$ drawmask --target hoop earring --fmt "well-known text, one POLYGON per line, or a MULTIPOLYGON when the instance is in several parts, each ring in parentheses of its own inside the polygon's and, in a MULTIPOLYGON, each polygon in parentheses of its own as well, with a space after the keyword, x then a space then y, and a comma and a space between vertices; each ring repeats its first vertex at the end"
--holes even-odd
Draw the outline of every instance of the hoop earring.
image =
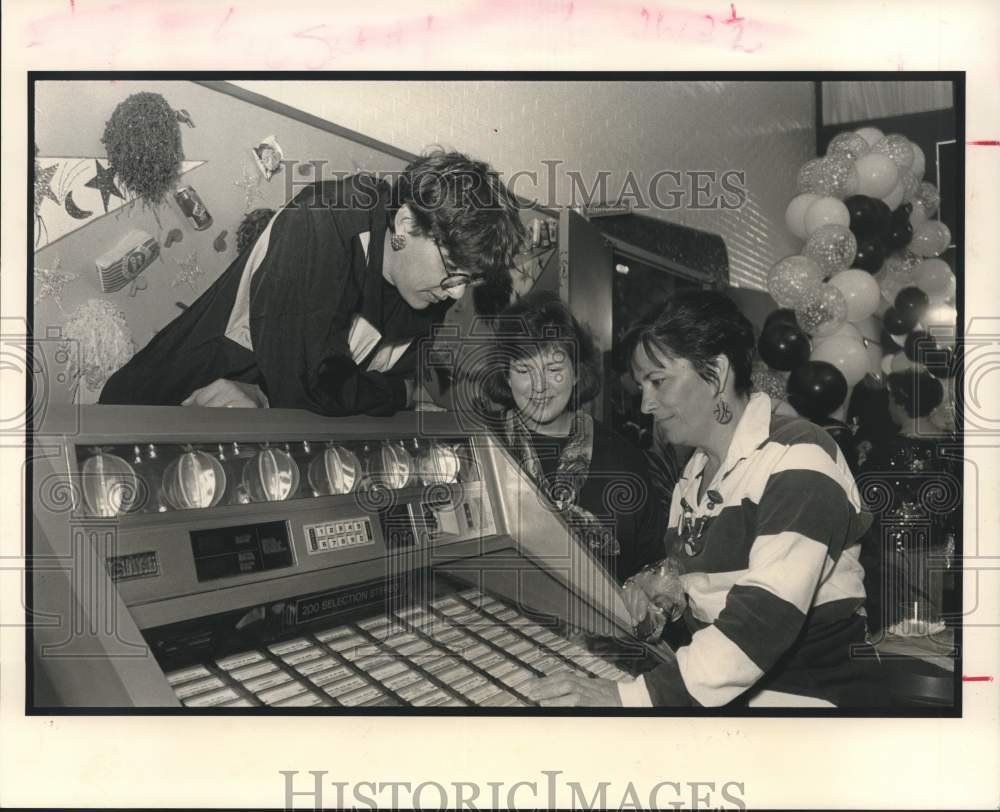
POLYGON ((401 250, 406 244, 406 235, 398 233, 393 233, 390 238, 390 242, 391 248, 395 251, 401 250))
POLYGON ((727 425, 732 421, 733 417, 732 411, 726 400, 720 398, 720 399, 716 404, 714 410, 714 419, 721 425, 727 425))

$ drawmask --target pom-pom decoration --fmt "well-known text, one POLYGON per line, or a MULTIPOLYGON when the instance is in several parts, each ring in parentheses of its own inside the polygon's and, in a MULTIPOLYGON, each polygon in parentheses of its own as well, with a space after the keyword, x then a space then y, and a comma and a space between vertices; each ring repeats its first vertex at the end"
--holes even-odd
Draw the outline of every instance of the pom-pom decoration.
POLYGON ((177 117, 161 94, 149 92, 140 92, 131 95, 118 105, 107 122, 101 141, 105 146, 109 163, 120 186, 134 198, 140 198, 149 205, 158 206, 177 185, 184 157, 177 117))
POLYGON ((109 377, 132 357, 136 349, 131 330, 123 313, 109 301, 102 299, 91 299, 76 308, 70 316, 63 328, 63 338, 70 357, 70 374, 78 384, 82 380, 90 390, 100 390, 109 377))

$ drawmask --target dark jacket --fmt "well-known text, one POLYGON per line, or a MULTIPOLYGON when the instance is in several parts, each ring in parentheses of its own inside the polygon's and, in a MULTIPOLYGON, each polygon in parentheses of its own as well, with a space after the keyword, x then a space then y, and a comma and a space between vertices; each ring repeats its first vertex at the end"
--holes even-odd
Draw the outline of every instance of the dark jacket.
POLYGON ((367 358, 356 365, 347 342, 354 315, 361 314, 383 335, 380 344, 428 335, 432 324, 441 320, 451 300, 423 311, 412 310, 382 277, 383 244, 388 223, 387 186, 361 174, 345 180, 316 183, 304 189, 278 215, 271 228, 266 256, 254 275, 250 291, 250 328, 252 352, 224 335, 250 251, 242 253, 202 296, 166 327, 107 382, 99 402, 176 406, 196 389, 222 377, 260 385, 274 408, 302 408, 326 415, 390 415, 405 405, 406 391, 402 376, 416 367, 416 341, 387 374, 366 371, 367 358), (370 232, 367 261, 359 235, 370 232))

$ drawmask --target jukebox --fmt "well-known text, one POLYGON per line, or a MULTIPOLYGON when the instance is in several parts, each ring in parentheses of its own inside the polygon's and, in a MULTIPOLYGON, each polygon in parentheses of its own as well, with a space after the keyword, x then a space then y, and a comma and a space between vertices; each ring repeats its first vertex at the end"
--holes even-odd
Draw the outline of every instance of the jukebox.
POLYGON ((51 410, 36 433, 33 458, 32 703, 37 709, 136 707, 524 707, 533 703, 519 688, 532 677, 566 671, 618 679, 641 672, 674 655, 667 646, 641 644, 634 638, 618 587, 490 435, 449 413, 406 413, 393 418, 325 418, 298 411, 99 406, 51 410))

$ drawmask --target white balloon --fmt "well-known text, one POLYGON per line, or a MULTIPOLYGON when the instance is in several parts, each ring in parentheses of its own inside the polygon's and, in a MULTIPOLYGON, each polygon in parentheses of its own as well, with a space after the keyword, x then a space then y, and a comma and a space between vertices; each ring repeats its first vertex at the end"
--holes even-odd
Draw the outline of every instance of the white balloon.
POLYGON ((911 141, 910 144, 914 154, 914 161, 909 171, 919 180, 923 180, 926 164, 925 154, 919 145, 911 141))
POLYGON ((863 337, 861 333, 855 325, 849 322, 845 322, 837 331, 826 337, 820 338, 815 338, 813 342, 814 347, 826 341, 838 338, 846 338, 862 343, 863 337))
POLYGON ((956 340, 957 310, 953 306, 946 304, 936 304, 932 303, 926 311, 922 320, 927 325, 926 329, 935 339, 939 347, 953 347, 956 340))
POLYGON ((904 193, 904 186, 902 182, 898 181, 892 191, 887 195, 883 197, 883 200, 889 208, 889 209, 893 211, 901 204, 904 193))
POLYGON ((882 199, 893 191, 899 180, 899 170, 895 163, 886 155, 873 152, 860 157, 855 163, 859 178, 859 194, 882 199))
POLYGON ((884 133, 878 128, 868 126, 870 127, 863 127, 855 131, 859 135, 863 137, 870 147, 874 147, 884 136, 884 133))
POLYGON ((802 193, 793 198, 786 209, 785 218, 786 225, 793 234, 800 239, 806 239, 807 235, 805 221, 806 212, 810 205, 820 199, 820 196, 813 193, 802 193))
POLYGON ((916 200, 911 201, 912 209, 909 219, 911 225, 915 231, 917 227, 928 220, 928 216, 925 208, 922 203, 916 200))
POLYGON ((882 357, 881 364, 881 368, 883 373, 887 375, 892 372, 891 366, 895 356, 894 354, 887 354, 882 357))
POLYGON ((850 338, 842 337, 836 338, 830 337, 815 345, 809 359, 815 361, 824 361, 833 365, 843 373, 849 387, 853 386, 860 382, 869 371, 869 359, 867 350, 861 342, 850 338))
POLYGON ((903 372, 910 369, 923 370, 923 365, 912 361, 908 358, 904 352, 900 352, 894 356, 891 365, 891 372, 903 372))
POLYGON ((858 269, 848 269, 835 274, 828 282, 840 290, 847 304, 847 322, 855 322, 868 318, 876 311, 881 295, 881 291, 878 283, 869 272, 858 269))
MULTIPOLYGON (((852 325, 858 330, 861 337, 875 343, 881 342, 881 319, 874 314, 866 319, 860 320, 852 325)), ((883 297, 880 301, 884 301, 883 297)))
POLYGON ((827 196, 820 198, 809 205, 805 214, 805 227, 807 236, 824 225, 832 224, 850 227, 850 214, 845 204, 836 198, 827 196))

